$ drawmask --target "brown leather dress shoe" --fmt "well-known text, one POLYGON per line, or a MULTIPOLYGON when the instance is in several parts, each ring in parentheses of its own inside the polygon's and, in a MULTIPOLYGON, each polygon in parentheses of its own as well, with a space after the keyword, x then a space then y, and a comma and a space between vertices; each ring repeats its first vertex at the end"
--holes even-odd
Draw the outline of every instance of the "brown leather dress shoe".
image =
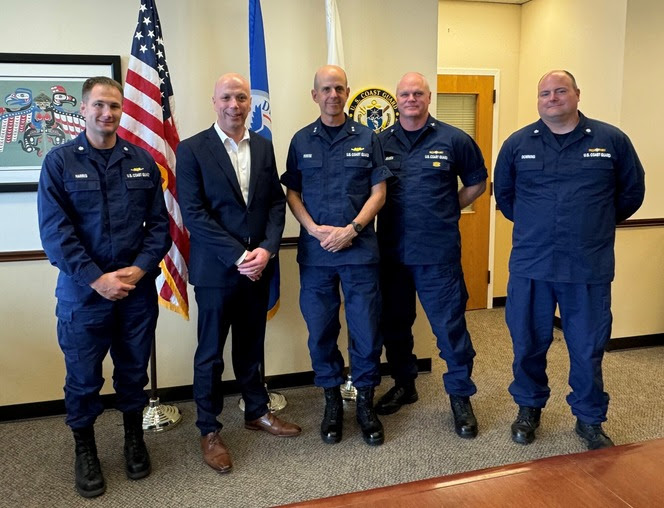
POLYGON ((226 473, 230 471, 232 467, 232 463, 230 455, 217 430, 201 437, 201 446, 204 461, 213 469, 220 473, 226 473))
POLYGON ((280 437, 291 437, 299 435, 301 432, 301 428, 296 425, 279 419, 270 412, 257 419, 252 421, 245 421, 245 428, 251 430, 263 430, 273 435, 280 437))

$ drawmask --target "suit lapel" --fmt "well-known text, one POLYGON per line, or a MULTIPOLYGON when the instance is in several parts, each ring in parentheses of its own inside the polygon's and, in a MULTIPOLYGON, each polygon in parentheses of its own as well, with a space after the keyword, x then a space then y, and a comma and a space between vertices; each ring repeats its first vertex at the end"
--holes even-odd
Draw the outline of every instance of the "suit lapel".
POLYGON ((208 131, 208 146, 213 157, 220 167, 223 173, 226 177, 240 202, 244 204, 244 199, 242 195, 237 176, 225 147, 222 142, 213 125, 208 131))
POLYGON ((247 206, 250 204, 253 198, 257 184, 257 181, 259 177, 259 172, 256 165, 260 159, 257 152, 258 148, 258 143, 252 142, 253 138, 258 135, 250 131, 250 156, 251 160, 250 169, 250 177, 249 184, 248 199, 247 206))

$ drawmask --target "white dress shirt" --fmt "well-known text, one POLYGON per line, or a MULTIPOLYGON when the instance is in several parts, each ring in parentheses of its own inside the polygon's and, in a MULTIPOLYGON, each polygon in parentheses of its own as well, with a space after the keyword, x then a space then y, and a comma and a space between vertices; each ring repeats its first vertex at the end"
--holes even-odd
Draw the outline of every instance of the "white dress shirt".
POLYGON ((216 121, 214 126, 228 154, 236 174, 243 197, 246 205, 248 198, 251 162, 250 147, 250 137, 248 129, 245 128, 243 137, 238 144, 223 132, 216 121))
MULTIPOLYGON (((250 147, 250 139, 249 130, 245 128, 244 135, 238 144, 221 130, 217 122, 215 122, 214 127, 222 142, 228 154, 236 174, 243 198, 247 205, 248 199, 251 162, 250 147)), ((235 263, 236 265, 240 265, 244 260, 249 251, 245 251, 235 263)))

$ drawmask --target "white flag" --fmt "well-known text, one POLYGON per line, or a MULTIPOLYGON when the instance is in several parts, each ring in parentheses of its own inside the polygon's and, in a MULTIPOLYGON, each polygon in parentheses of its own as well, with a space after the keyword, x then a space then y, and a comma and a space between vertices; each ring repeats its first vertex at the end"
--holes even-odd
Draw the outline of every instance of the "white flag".
POLYGON ((344 57, 343 44, 338 10, 336 0, 325 0, 328 51, 327 64, 344 67, 344 57))

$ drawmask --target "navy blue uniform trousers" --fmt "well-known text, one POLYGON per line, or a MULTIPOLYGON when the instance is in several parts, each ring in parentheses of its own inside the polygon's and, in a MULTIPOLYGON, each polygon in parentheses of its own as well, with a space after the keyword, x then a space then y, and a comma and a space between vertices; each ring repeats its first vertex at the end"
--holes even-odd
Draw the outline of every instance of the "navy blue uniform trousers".
POLYGON ((353 383, 358 388, 378 385, 380 381, 379 367, 382 345, 379 338, 378 327, 380 308, 380 293, 378 287, 378 265, 309 266, 300 264, 300 279, 301 283, 300 302, 301 310, 309 331, 308 345, 315 377, 314 381, 316 386, 330 388, 342 384, 344 380, 343 373, 344 361, 337 343, 340 330, 339 312, 341 302, 339 288, 340 283, 343 290, 347 323, 351 339, 349 350, 353 383))
POLYGON ((610 283, 598 284, 547 282, 511 275, 509 280, 506 307, 506 319, 513 341, 514 356, 513 369, 514 379, 508 390, 518 405, 543 408, 548 400, 550 392, 546 370, 547 363, 546 356, 553 339, 553 322, 556 303, 559 307, 563 331, 570 358, 569 384, 572 390, 566 399, 576 417, 584 423, 597 424, 605 421, 610 396, 603 390, 602 361, 605 346, 610 338, 612 320, 610 283))
POLYGON ((66 423, 73 429, 91 426, 104 409, 99 393, 104 383, 102 372, 102 363, 109 350, 114 363, 113 378, 117 409, 123 412, 142 411, 148 399, 143 389, 148 381, 147 369, 158 313, 158 301, 154 279, 146 276, 125 299, 114 301, 106 300, 100 296, 93 302, 81 303, 58 300, 56 309, 58 342, 65 356, 66 374, 65 390, 66 423))
POLYGON ((381 288, 383 299, 383 307, 381 321, 381 331, 392 376, 398 384, 413 380, 417 377, 416 357, 413 353, 414 342, 412 329, 416 316, 416 291, 436 337, 441 358, 447 362, 448 371, 442 376, 446 392, 451 395, 470 396, 476 393, 476 387, 471 378, 475 354, 465 320, 465 309, 468 295, 460 266, 434 265, 408 265, 385 261, 381 263, 381 288))
POLYGON ((229 329, 232 333, 231 358, 236 379, 240 387, 245 406, 245 420, 250 421, 267 414, 269 399, 261 374, 260 367, 263 361, 266 318, 269 294, 269 284, 274 268, 271 260, 259 281, 253 282, 245 276, 239 276, 236 285, 225 287, 213 287, 195 286, 195 293, 198 309, 198 344, 194 358, 194 376, 193 393, 197 408, 197 426, 203 436, 223 427, 217 419, 223 408, 222 374, 224 369, 223 352, 229 329))

